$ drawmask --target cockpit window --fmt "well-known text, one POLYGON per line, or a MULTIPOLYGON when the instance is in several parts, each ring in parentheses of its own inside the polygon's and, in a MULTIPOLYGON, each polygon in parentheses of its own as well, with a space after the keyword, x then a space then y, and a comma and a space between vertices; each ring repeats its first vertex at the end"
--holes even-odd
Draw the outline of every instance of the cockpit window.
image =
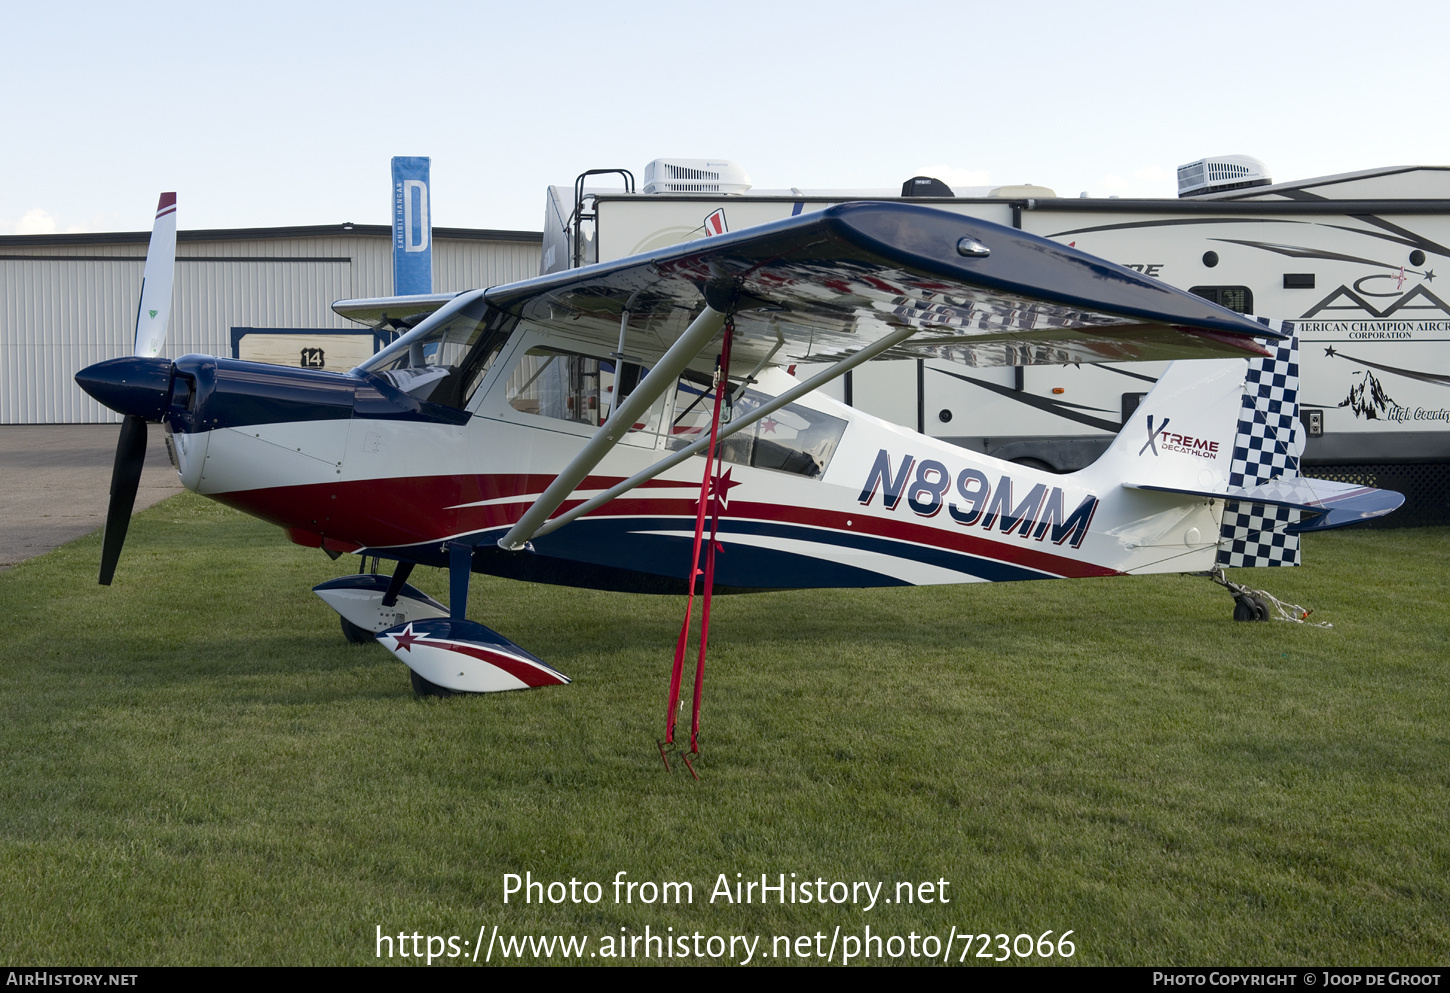
POLYGON ((484 379, 517 321, 515 317, 489 309, 481 296, 434 327, 416 337, 406 336, 361 367, 363 371, 380 376, 398 389, 420 400, 462 410, 484 379))

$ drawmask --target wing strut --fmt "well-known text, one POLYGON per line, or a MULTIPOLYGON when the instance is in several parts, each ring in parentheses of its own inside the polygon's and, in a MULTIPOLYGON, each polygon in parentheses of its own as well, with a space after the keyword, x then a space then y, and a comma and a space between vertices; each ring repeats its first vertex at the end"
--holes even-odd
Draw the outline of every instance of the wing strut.
POLYGON ((630 426, 668 389, 674 386, 679 375, 724 325, 725 315, 707 305, 623 402, 618 405, 581 450, 515 524, 499 541, 499 547, 511 551, 519 551, 582 481, 617 443, 630 426))
MULTIPOLYGON (((723 440, 885 351, 901 343, 915 333, 914 328, 902 328, 839 361, 807 381, 801 383, 719 430, 718 440, 723 440)), ((547 534, 594 510, 700 452, 712 442, 708 435, 683 448, 600 494, 556 517, 548 520, 529 533, 528 538, 547 534)), ((547 491, 535 503, 535 507, 549 495, 547 491)), ((499 544, 504 548, 507 536, 499 544)))

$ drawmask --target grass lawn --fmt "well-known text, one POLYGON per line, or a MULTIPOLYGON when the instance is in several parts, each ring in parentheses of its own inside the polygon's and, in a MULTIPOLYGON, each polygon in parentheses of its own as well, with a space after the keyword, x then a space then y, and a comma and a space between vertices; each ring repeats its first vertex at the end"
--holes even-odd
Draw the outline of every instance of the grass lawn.
MULTIPOLYGON (((1450 960, 1450 614, 1450 529, 1338 532, 1306 538, 1306 568, 1235 575, 1314 609, 1332 628, 1230 621, 1231 598, 1202 578, 1174 576, 986 586, 763 594, 716 601, 705 697, 702 782, 664 771, 655 748, 683 600, 561 589, 476 577, 470 613, 575 678, 571 687, 441 700, 413 698, 405 669, 379 646, 345 644, 335 616, 308 588, 358 565, 287 544, 278 530, 186 493, 135 518, 113 588, 96 586, 99 533, 0 574, 5 633, 0 653, 0 959, 25 964, 364 964, 377 961, 377 933, 459 936, 459 942, 530 933, 588 936, 585 961, 605 937, 642 934, 761 935, 755 960, 769 962, 775 936, 927 935, 1072 933, 1075 964, 1442 964, 1450 960), (710 903, 719 876, 877 883, 946 882, 947 903, 710 903), (528 872, 535 880, 603 883, 599 903, 503 903, 505 874, 528 872), (615 903, 613 879, 692 883, 692 904, 615 903)), ((446 575, 419 569, 413 582, 446 601, 446 575)))

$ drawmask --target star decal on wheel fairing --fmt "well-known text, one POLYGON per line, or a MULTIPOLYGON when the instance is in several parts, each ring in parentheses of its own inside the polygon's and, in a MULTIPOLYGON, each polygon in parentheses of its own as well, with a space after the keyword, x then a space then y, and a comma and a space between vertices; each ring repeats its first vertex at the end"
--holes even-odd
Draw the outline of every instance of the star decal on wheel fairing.
POLYGON ((423 639, 413 633, 412 625, 410 622, 403 632, 391 636, 395 641, 394 651, 403 650, 407 650, 411 653, 411 646, 416 642, 423 639))

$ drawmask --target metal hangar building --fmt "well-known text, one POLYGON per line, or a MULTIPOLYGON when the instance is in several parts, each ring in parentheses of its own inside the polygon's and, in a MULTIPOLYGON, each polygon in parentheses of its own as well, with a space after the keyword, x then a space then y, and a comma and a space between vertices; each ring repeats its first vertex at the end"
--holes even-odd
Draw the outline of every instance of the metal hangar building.
MULTIPOLYGON (((179 231, 170 330, 164 354, 174 356, 195 352, 344 370, 375 349, 373 333, 332 313, 333 300, 393 294, 392 226, 349 224, 336 225, 179 231)), ((118 422, 119 417, 84 394, 73 382, 73 373, 91 363, 131 353, 149 232, 0 236, 0 424, 118 422)), ((542 236, 536 232, 436 227, 432 229, 434 289, 445 292, 495 285, 538 275, 542 236)))

